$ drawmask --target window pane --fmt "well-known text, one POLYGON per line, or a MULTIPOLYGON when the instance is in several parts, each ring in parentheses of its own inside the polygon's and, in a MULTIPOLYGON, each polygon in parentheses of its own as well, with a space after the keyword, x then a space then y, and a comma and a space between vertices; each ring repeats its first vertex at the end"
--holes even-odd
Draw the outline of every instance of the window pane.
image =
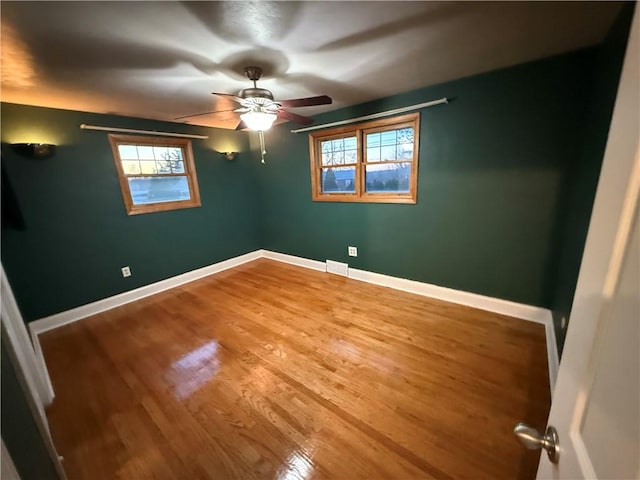
POLYGON ((380 161, 380 149, 379 147, 375 147, 373 148, 367 148, 367 156, 366 161, 369 162, 375 162, 380 161))
POLYGON ((411 163, 407 162, 402 163, 380 164, 366 165, 365 177, 367 193, 408 193, 409 189, 411 169, 411 163))
POLYGON ((357 143, 356 136, 348 137, 323 141, 320 142, 322 155, 321 161, 323 166, 334 165, 341 165, 347 163, 357 163, 357 150, 356 152, 357 143))
POLYGON ((168 161, 156 161, 156 167, 157 173, 162 174, 170 174, 171 172, 171 165, 170 161, 166 160, 168 161))
POLYGON ((139 161, 135 160, 130 160, 132 161, 122 161, 122 165, 125 175, 129 175, 140 174, 141 172, 139 161))
POLYGON ((165 160, 169 159, 169 152, 168 154, 169 149, 166 147, 158 147, 154 146, 153 148, 154 154, 156 160, 165 160))
POLYGON ((383 161, 391 161, 396 160, 396 148, 395 144, 390 146, 385 146, 381 147, 381 156, 380 160, 383 161))
POLYGON ((153 174, 158 173, 157 170, 156 162, 154 161, 140 161, 141 171, 142 174, 153 174))
POLYGON ((184 166, 184 162, 181 160, 176 160, 171 162, 172 172, 175 173, 184 173, 185 171, 184 166))
POLYGON ((332 148, 332 143, 330 140, 325 142, 321 142, 322 150, 322 165, 332 165, 336 164, 334 154, 332 148))
POLYGON ((397 147, 397 154, 396 158, 399 160, 413 160, 413 144, 411 143, 409 144, 399 144, 397 147))
POLYGON ((351 193, 355 192, 355 167, 337 167, 335 168, 322 169, 322 191, 326 193, 351 193))
POLYGON ((375 133, 371 134, 367 134, 366 137, 366 144, 367 148, 374 147, 379 147, 381 143, 381 134, 379 133, 375 133))
POLYGON ((140 177, 128 178, 129 186, 134 206, 138 205, 152 203, 189 200, 190 196, 188 181, 186 176, 178 176, 176 177, 140 177))
POLYGON ((119 155, 122 160, 127 159, 138 159, 138 155, 137 150, 135 145, 119 145, 118 147, 119 155))
POLYGON ((345 152, 341 150, 337 150, 339 151, 335 151, 328 153, 323 153, 322 158, 322 165, 339 165, 345 163, 345 152))
POLYGON ((149 146, 138 146, 137 149, 139 158, 145 160, 153 160, 154 158, 153 147, 149 146))
POLYGON ((381 143, 383 146, 388 145, 395 145, 396 143, 396 130, 391 130, 393 131, 389 131, 381 132, 381 143))
POLYGON ((408 128, 404 128, 397 130, 398 143, 402 144, 403 143, 407 143, 413 145, 414 140, 414 136, 413 127, 406 127, 408 128))
POLYGON ((414 140, 413 127, 404 128, 368 134, 366 134, 367 158, 367 162, 405 160, 413 160, 413 144, 414 140))
POLYGON ((182 160, 182 149, 178 147, 172 147, 168 148, 168 157, 173 161, 178 160, 182 160))
POLYGON ((344 146, 345 150, 356 150, 357 148, 357 141, 356 137, 348 137, 344 139, 344 146))

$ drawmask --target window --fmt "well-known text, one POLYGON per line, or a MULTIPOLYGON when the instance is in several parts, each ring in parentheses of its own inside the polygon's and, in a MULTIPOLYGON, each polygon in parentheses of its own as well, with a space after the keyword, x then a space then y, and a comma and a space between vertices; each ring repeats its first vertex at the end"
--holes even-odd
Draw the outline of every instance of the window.
POLYGON ((118 135, 109 134, 109 138, 112 148, 125 205, 128 215, 195 207, 201 206, 190 140, 184 139, 118 135))
POLYGON ((416 194, 418 161, 419 113, 411 114, 313 133, 309 135, 311 167, 312 197, 313 201, 401 203, 416 203, 416 194))

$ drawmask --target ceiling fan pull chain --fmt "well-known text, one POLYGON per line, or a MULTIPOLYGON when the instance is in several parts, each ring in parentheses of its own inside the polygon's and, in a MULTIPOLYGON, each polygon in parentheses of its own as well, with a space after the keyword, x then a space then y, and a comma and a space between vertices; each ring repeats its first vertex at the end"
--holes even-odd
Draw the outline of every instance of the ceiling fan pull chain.
POLYGON ((266 151, 264 136, 264 132, 261 130, 257 133, 259 133, 260 144, 261 152, 261 163, 265 165, 265 159, 264 157, 267 152, 266 151))

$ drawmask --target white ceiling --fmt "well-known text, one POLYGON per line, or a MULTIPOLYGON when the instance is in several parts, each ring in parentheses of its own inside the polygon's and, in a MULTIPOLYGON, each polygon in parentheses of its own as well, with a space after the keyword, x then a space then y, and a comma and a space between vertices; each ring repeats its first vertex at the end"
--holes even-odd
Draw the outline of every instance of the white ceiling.
MULTIPOLYGON (((188 114, 235 107, 231 100, 211 95, 212 91, 234 93, 251 85, 242 72, 245 65, 260 65, 266 72, 258 86, 272 90, 277 100, 326 94, 334 99, 333 105, 292 109, 303 116, 314 114, 596 44, 603 40, 621 6, 615 2, 412 2, 390 1, 368 2, 43 2, 2 2, 1 99, 6 102, 168 120, 188 114)), ((224 113, 192 118, 190 123, 234 129, 238 114, 224 113)))

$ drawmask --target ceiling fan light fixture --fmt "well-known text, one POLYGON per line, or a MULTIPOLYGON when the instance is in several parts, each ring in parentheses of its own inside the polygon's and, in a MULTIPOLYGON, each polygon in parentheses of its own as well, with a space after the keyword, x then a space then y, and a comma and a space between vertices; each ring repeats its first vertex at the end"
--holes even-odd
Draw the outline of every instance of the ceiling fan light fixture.
POLYGON ((277 116, 275 113, 264 112, 258 111, 252 111, 239 115, 249 129, 256 131, 265 131, 271 128, 272 124, 276 120, 277 116))

